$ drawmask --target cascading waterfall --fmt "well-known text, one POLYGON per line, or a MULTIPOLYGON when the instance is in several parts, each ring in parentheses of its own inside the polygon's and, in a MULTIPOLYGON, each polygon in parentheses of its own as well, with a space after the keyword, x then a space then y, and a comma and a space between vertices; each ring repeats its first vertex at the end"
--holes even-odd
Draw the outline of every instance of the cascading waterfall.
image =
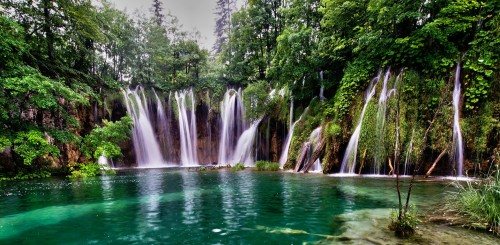
POLYGON ((373 80, 367 90, 366 95, 365 103, 363 107, 362 112, 360 116, 358 124, 352 136, 351 137, 344 155, 341 167, 340 173, 344 174, 348 173, 350 174, 354 174, 356 163, 357 150, 363 118, 368 104, 375 93, 376 85, 381 77, 377 75, 377 78, 373 80), (346 171, 349 166, 348 172, 346 171))
POLYGON ((375 166, 375 172, 379 174, 383 160, 385 157, 383 153, 383 139, 385 123, 386 118, 387 104, 388 94, 387 87, 390 74, 390 68, 386 72, 384 77, 382 90, 379 97, 377 113, 376 122, 376 128, 378 136, 379 142, 376 152, 375 159, 374 158, 375 166))
POLYGON ((290 97, 290 103, 289 118, 289 130, 293 129, 292 128, 293 120, 293 112, 294 108, 293 97, 290 97))
POLYGON ((224 99, 221 104, 221 110, 222 128, 220 136, 219 152, 218 159, 218 164, 230 164, 231 156, 235 155, 235 145, 237 144, 237 140, 246 128, 246 124, 244 120, 245 113, 242 101, 241 94, 241 90, 228 89, 224 95, 224 99))
POLYGON ((464 151, 463 142, 460 126, 459 117, 460 110, 459 106, 460 102, 461 85, 460 80, 460 64, 457 65, 455 76, 454 86, 453 99, 454 114, 453 133, 453 144, 455 152, 454 156, 454 160, 456 164, 457 176, 462 176, 463 170, 463 162, 464 156, 463 149, 464 151))
POLYGON ((225 164, 231 164, 242 163, 246 166, 253 166, 254 164, 253 152, 253 147, 258 126, 262 118, 260 118, 253 123, 248 129, 243 132, 239 138, 233 155, 228 156, 229 161, 225 164))
POLYGON ((122 91, 127 109, 134 122, 134 127, 132 131, 132 139, 138 167, 160 167, 164 165, 164 160, 162 156, 158 142, 156 139, 150 120, 147 115, 145 108, 147 108, 147 101, 143 102, 137 92, 138 87, 133 91, 127 88, 127 91, 122 91))
POLYGON ((324 90, 323 75, 323 71, 319 71, 321 72, 319 74, 321 83, 320 92, 319 96, 321 101, 323 101, 327 98, 324 97, 324 90))
POLYGON ((98 164, 101 165, 108 165, 108 160, 104 154, 102 154, 98 159, 98 164))
POLYGON ((290 101, 290 107, 289 118, 289 131, 286 138, 285 143, 283 147, 282 152, 280 156, 279 162, 280 164, 280 168, 284 168, 283 167, 286 162, 288 157, 288 153, 291 142, 293 135, 293 131, 296 121, 294 124, 293 119, 293 99, 291 96, 290 101))
POLYGON ((411 154, 413 149, 413 143, 414 139, 415 129, 413 129, 411 138, 410 143, 407 150, 406 154, 404 167, 404 171, 403 175, 408 175, 408 173, 409 169, 408 168, 410 164, 411 166, 411 162, 409 162, 411 158, 411 154))
POLYGON ((289 150, 293 136, 294 129, 296 124, 301 120, 303 115, 307 112, 308 108, 307 107, 304 111, 304 113, 293 123, 291 125, 285 141, 284 147, 283 147, 281 155, 279 161, 281 169, 283 167, 288 159, 288 156, 289 150))
POLYGON ((194 97, 192 89, 178 92, 175 92, 175 96, 177 104, 178 112, 179 125, 179 129, 181 148, 181 162, 182 166, 198 165, 197 148, 197 136, 196 125, 195 106, 194 97), (188 102, 190 102, 190 112, 188 117, 188 102))
MULTIPOLYGON (((171 129, 171 124, 168 117, 161 100, 154 90, 153 91, 156 99, 157 107, 157 121, 160 125, 159 126, 161 129, 161 135, 160 133, 162 143, 163 143, 161 148, 163 151, 165 159, 168 163, 172 162, 173 155, 172 146, 172 140, 170 135, 171 129)), ((167 110, 170 111, 170 94, 167 101, 167 110)))

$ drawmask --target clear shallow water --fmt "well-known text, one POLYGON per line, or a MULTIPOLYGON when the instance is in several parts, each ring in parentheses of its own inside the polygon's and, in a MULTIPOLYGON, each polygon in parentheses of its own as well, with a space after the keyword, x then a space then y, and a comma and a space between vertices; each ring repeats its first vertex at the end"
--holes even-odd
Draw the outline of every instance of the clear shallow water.
MULTIPOLYGON (((234 172, 228 170, 197 172, 169 169, 120 170, 116 176, 95 178, 83 180, 51 179, 17 182, 0 183, 0 244, 150 244, 155 243, 184 244, 298 244, 306 241, 315 242, 325 238, 319 235, 338 235, 342 232, 343 220, 335 219, 337 215, 370 209, 393 208, 397 204, 394 179, 357 178, 339 178, 317 175, 246 171, 234 172)), ((429 208, 444 197, 443 192, 450 188, 446 183, 417 183, 413 195, 419 209, 429 208)))

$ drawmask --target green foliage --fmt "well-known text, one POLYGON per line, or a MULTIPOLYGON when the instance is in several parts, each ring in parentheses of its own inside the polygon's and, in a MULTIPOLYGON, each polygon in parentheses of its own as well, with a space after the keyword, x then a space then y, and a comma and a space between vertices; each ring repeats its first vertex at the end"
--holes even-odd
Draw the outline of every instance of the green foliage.
POLYGON ((486 1, 482 7, 483 9, 480 13, 480 19, 485 21, 481 23, 480 29, 470 44, 470 48, 466 54, 467 60, 464 65, 464 70, 467 72, 464 79, 466 87, 465 96, 465 109, 469 111, 478 111, 483 102, 488 101, 489 97, 493 95, 490 91, 495 82, 498 82, 498 78, 500 63, 500 54, 496 51, 500 49, 500 17, 496 14, 492 14, 499 11, 500 6, 492 1, 486 1))
POLYGON ((486 222, 490 228, 490 230, 498 234, 500 225, 500 181, 498 175, 498 168, 497 166, 496 176, 476 183, 470 182, 463 184, 456 182, 455 185, 458 189, 457 191, 450 194, 449 197, 449 203, 453 209, 457 210, 475 220, 482 222, 486 222))
POLYGON ((326 125, 325 133, 325 137, 333 137, 337 136, 341 133, 341 129, 339 125, 332 122, 331 122, 326 125))
POLYGON ((259 118, 263 117, 269 110, 268 104, 269 100, 268 95, 268 87, 267 82, 263 81, 259 81, 249 85, 243 92, 244 104, 246 109, 245 113, 248 121, 252 122, 259 118))
POLYGON ((20 25, 8 18, 0 14, 0 28, 2 31, 0 34, 0 59, 3 61, 0 65, 0 71, 2 71, 6 68, 12 68, 21 63, 21 58, 26 51, 26 43, 22 39, 22 35, 23 31, 24 31, 20 25))
POLYGON ((45 138, 43 133, 39 131, 35 130, 31 130, 26 132, 18 132, 14 140, 14 151, 22 158, 25 165, 29 165, 37 159, 41 158, 47 160, 48 156, 59 157, 59 149, 48 141, 45 138))
POLYGON ((80 163, 73 163, 68 165, 70 173, 69 177, 73 179, 93 177, 103 175, 113 175, 117 173, 113 170, 108 167, 110 166, 104 165, 100 165, 96 163, 92 162, 90 162, 86 164, 80 163))
POLYGON ((407 212, 403 214, 400 214, 395 210, 391 213, 392 221, 389 227, 391 230, 396 232, 396 235, 405 238, 407 238, 414 234, 417 225, 422 221, 418 219, 417 212, 414 205, 410 205, 407 212))
POLYGON ((493 151, 494 146, 489 144, 490 140, 495 137, 495 132, 498 132, 500 129, 500 118, 495 118, 494 111, 494 107, 496 102, 489 102, 484 104, 484 105, 478 112, 478 113, 471 116, 463 119, 461 124, 463 137, 465 139, 465 143, 471 151, 476 153, 476 162, 481 163, 489 157, 490 157, 488 153, 494 152, 493 151))
POLYGON ((118 157, 122 155, 121 150, 118 144, 128 139, 131 133, 131 127, 133 126, 133 122, 130 117, 126 116, 118 121, 114 122, 103 121, 104 126, 102 127, 99 126, 95 128, 87 135, 83 138, 82 142, 81 151, 87 158, 92 159, 90 158, 96 159, 102 156, 113 159, 118 157))
POLYGON ((357 93, 358 89, 368 82, 371 75, 375 73, 373 67, 367 66, 367 63, 363 62, 354 62, 351 64, 349 64, 345 71, 344 76, 342 79, 340 87, 337 91, 335 95, 334 102, 335 114, 338 120, 341 120, 348 110, 357 93))
POLYGON ((259 171, 278 171, 280 166, 279 163, 266 161, 257 161, 255 164, 256 169, 259 171))
POLYGON ((230 170, 235 171, 240 171, 245 169, 245 167, 243 163, 238 163, 230 168, 232 169, 230 170))
POLYGON ((4 136, 0 136, 0 152, 9 147, 11 147, 12 143, 10 139, 4 136))
POLYGON ((39 169, 32 173, 21 171, 17 173, 14 177, 0 177, 0 181, 4 181, 21 180, 38 179, 43 178, 47 178, 51 176, 51 173, 48 171, 44 169, 39 169))

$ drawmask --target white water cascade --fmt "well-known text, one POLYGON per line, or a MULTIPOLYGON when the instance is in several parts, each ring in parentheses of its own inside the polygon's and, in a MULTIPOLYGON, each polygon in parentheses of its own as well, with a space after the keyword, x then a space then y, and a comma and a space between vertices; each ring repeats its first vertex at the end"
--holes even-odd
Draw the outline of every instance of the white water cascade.
POLYGON ((380 171, 382 163, 385 158, 382 153, 383 145, 383 139, 387 107, 387 100, 390 95, 387 88, 388 82, 390 75, 390 69, 388 69, 385 74, 383 82, 383 86, 379 97, 377 113, 376 122, 376 128, 379 140, 377 149, 377 153, 374 160, 375 163, 376 173, 380 174, 380 171))
POLYGON ((106 165, 110 164, 108 162, 108 160, 104 154, 102 154, 98 159, 98 164, 101 165, 106 165))
POLYGON ((148 105, 146 100, 143 102, 137 92, 137 88, 132 91, 128 88, 127 91, 122 91, 125 101, 127 109, 134 122, 134 127, 132 131, 132 139, 138 167, 159 167, 164 166, 164 162, 158 142, 156 139, 150 120, 147 115, 146 109, 148 105))
POLYGON ((182 166, 191 166, 198 165, 197 148, 197 134, 196 127, 195 104, 194 97, 192 89, 178 92, 175 92, 175 98, 177 103, 179 123, 179 128, 181 151, 181 162, 182 166), (190 106, 189 115, 188 114, 188 106, 190 106))
POLYGON ((320 90, 319 97, 322 102, 326 99, 324 96, 324 90, 323 75, 323 71, 320 71, 319 75, 321 84, 320 90))
POLYGON ((453 144, 455 152, 454 159, 456 164, 457 176, 462 176, 463 172, 463 165, 464 155, 463 150, 464 152, 463 141, 460 127, 459 116, 460 110, 459 106, 460 102, 461 85, 460 80, 460 64, 457 65, 455 76, 454 86, 453 99, 454 114, 453 131, 453 144))
MULTIPOLYGON (((159 123, 159 127, 161 128, 160 133, 161 138, 160 139, 161 144, 163 152, 163 156, 164 156, 167 163, 172 163, 173 154, 172 145, 173 145, 170 133, 171 131, 171 124, 169 118, 172 115, 168 115, 164 108, 163 104, 161 100, 154 90, 153 91, 156 99, 157 107, 157 123, 159 123)), ((170 113, 170 95, 167 101, 167 109, 170 113)))
POLYGON ((307 107, 304 111, 304 113, 294 122, 291 125, 285 141, 279 161, 280 165, 280 168, 284 168, 283 167, 288 159, 288 155, 290 146, 293 138, 293 134, 295 126, 302 118, 303 115, 307 112, 308 108, 307 107))
POLYGON ((227 163, 231 164, 242 163, 246 166, 250 167, 254 165, 253 151, 253 147, 258 126, 262 118, 255 120, 250 127, 243 132, 239 138, 235 149, 233 154, 227 157, 229 159, 227 163))
POLYGON ((280 156, 279 162, 280 164, 280 168, 284 168, 283 167, 286 162, 288 158, 288 153, 291 142, 293 135, 293 130, 295 126, 296 122, 300 121, 298 120, 295 122, 293 122, 293 98, 290 98, 290 102, 289 123, 289 131, 286 138, 285 143, 283 147, 282 152, 280 156))
POLYGON ((233 89, 228 89, 224 95, 224 99, 221 104, 221 109, 222 129, 220 134, 220 138, 218 160, 218 164, 230 164, 236 154, 235 153, 235 146, 237 145, 238 141, 244 130, 246 130, 246 124, 244 120, 245 114, 244 107, 242 101, 241 93, 241 89, 237 91, 233 89))
POLYGON ((356 161, 357 151, 360 134, 362 124, 364 115, 369 102, 375 93, 376 87, 376 82, 377 84, 381 76, 377 76, 377 78, 373 80, 367 90, 366 95, 365 103, 362 110, 357 126, 352 136, 351 137, 344 155, 341 166, 340 173, 344 174, 348 173, 353 175, 355 172, 356 161), (348 172, 346 171, 349 167, 348 172))
POLYGON ((409 167, 411 164, 411 154, 413 150, 413 143, 414 139, 415 129, 413 129, 411 138, 410 143, 407 150, 405 159, 404 170, 403 175, 409 175, 408 171, 410 170, 409 167))

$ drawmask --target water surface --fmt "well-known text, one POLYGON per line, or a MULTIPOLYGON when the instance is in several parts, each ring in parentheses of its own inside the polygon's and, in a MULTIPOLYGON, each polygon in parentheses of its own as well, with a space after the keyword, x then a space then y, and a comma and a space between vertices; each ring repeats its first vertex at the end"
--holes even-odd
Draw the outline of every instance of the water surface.
MULTIPOLYGON (((337 178, 320 175, 310 175, 273 172, 256 172, 248 170, 237 172, 226 170, 198 172, 190 172, 184 169, 136 169, 119 171, 116 176, 99 177, 83 180, 53 179, 0 183, 0 244, 7 244, 150 244, 154 243, 185 244, 298 244, 323 240, 322 235, 340 235, 344 221, 334 218, 338 215, 362 210, 395 208, 397 201, 394 179, 360 178, 337 178)), ((449 186, 444 182, 418 183, 415 188, 413 201, 419 204, 420 209, 427 209, 441 200, 449 186)))

